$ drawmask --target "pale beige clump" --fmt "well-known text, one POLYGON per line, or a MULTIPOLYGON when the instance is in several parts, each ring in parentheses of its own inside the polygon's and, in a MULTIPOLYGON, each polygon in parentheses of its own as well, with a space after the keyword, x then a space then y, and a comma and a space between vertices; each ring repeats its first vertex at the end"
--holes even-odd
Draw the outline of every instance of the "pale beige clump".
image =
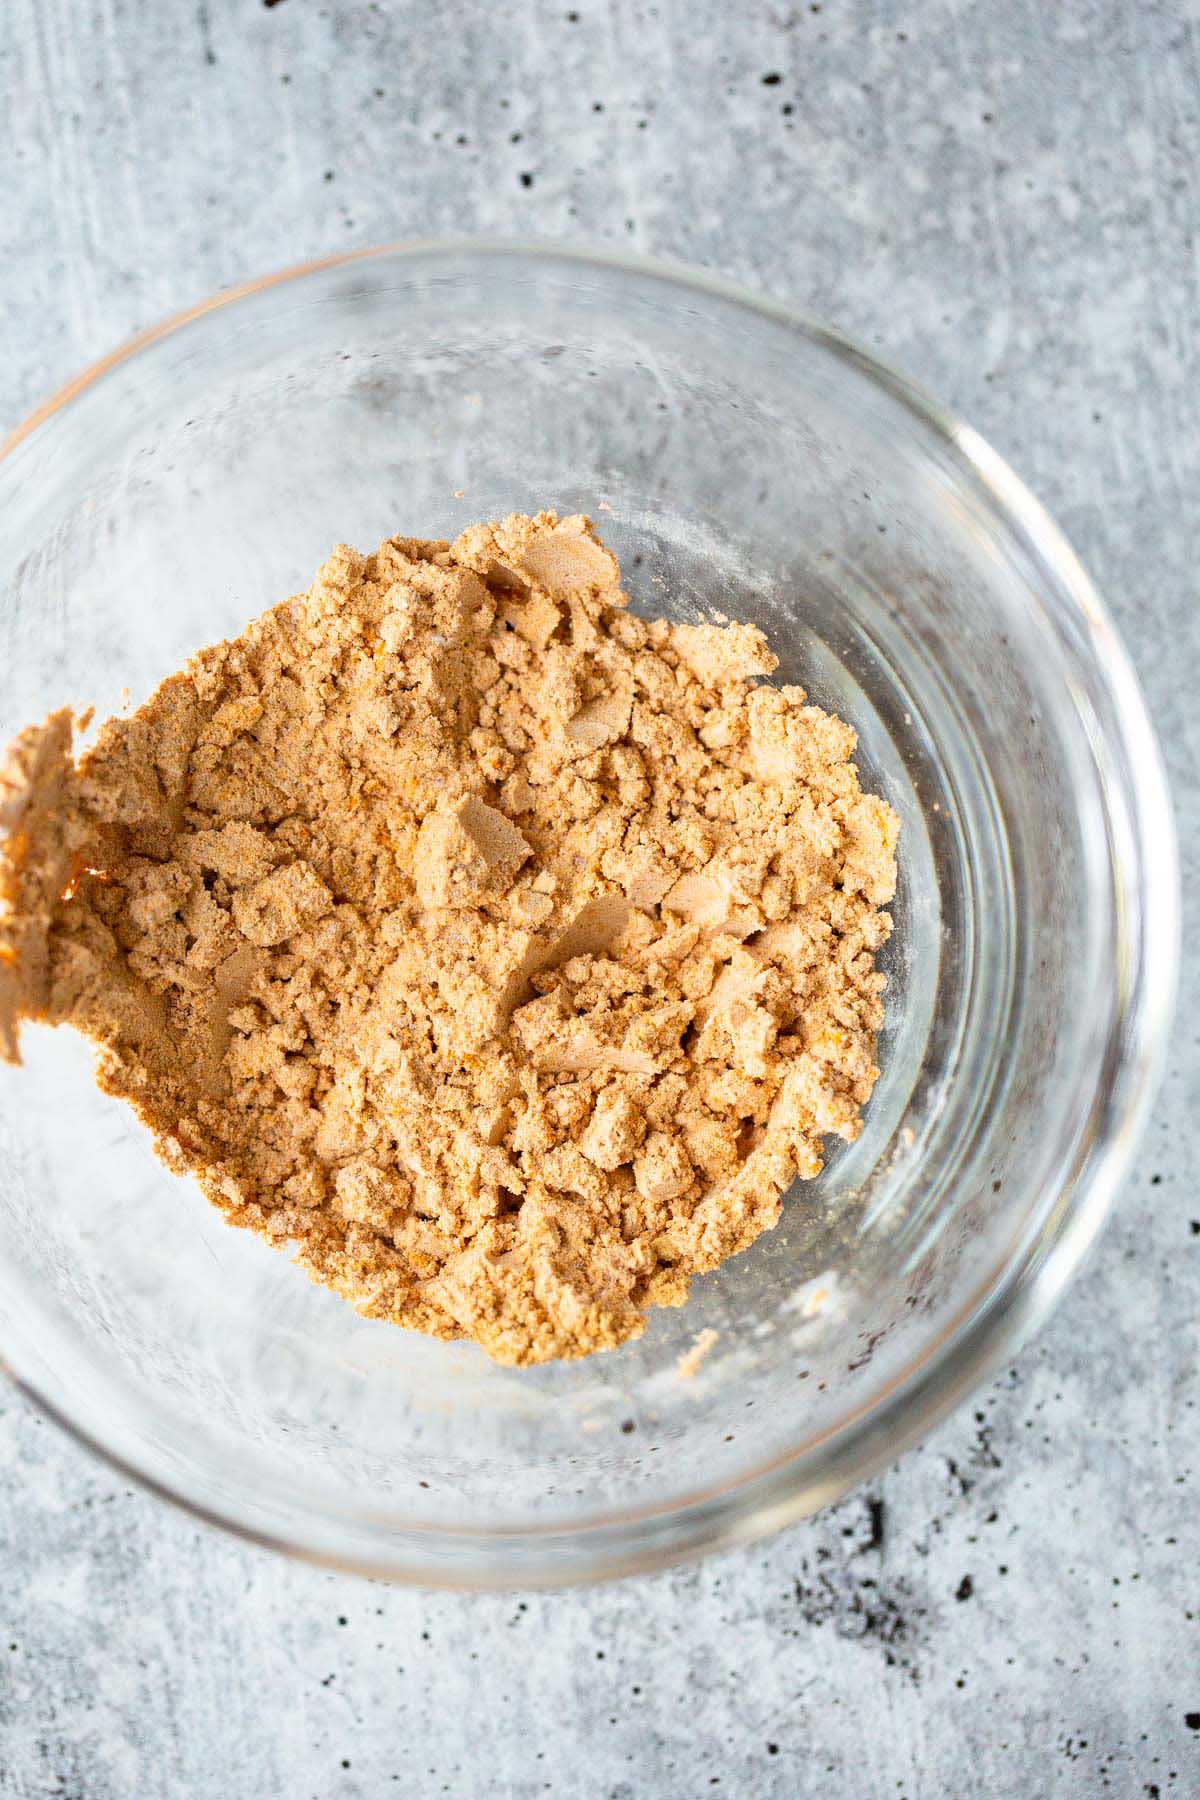
POLYGON ((393 538, 369 558, 339 547, 308 592, 262 615, 238 638, 203 651, 131 718, 111 720, 76 764, 66 712, 18 737, 0 777, 0 1055, 16 1062, 21 1019, 71 1023, 97 1042, 99 1083, 134 1106, 173 1169, 191 1171, 232 1222, 296 1247, 302 1265, 365 1312, 445 1338, 472 1337, 501 1362, 528 1363, 616 1346, 642 1330, 647 1307, 683 1302, 692 1276, 742 1249, 778 1219, 783 1190, 820 1169, 823 1136, 853 1140, 873 1084, 883 982, 873 958, 889 932, 897 817, 859 789, 852 729, 767 678, 777 662, 755 627, 649 623, 628 611, 616 563, 584 518, 542 515, 469 528, 454 544, 393 538))

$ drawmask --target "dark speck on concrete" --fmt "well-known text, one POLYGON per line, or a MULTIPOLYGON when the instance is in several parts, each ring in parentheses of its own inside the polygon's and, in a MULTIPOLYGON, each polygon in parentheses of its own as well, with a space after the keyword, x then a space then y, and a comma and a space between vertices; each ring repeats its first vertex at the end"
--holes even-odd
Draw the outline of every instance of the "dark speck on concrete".
POLYGON ((782 81, 782 75, 778 72, 773 71, 765 74, 761 77, 761 85, 768 87, 772 87, 780 85, 782 81))
POLYGON ((1200 1711, 1190 1711, 1185 1714, 1185 1723, 1188 1728, 1194 1731, 1200 1731, 1200 1711))
POLYGON ((963 1472, 954 1458, 946 1458, 946 1468, 950 1479, 956 1483, 959 1491, 964 1496, 970 1493, 974 1485, 974 1480, 963 1472))
POLYGON ((869 1549, 882 1549, 885 1533, 885 1503, 880 1497, 868 1497, 867 1502, 870 1526, 869 1549))
POLYGON ((527 189, 532 188, 534 184, 534 175, 530 172, 526 171, 520 173, 519 179, 522 186, 527 189))
POLYGON ((971 1598, 974 1592, 973 1578, 968 1574, 963 1576, 955 1592, 956 1601, 963 1602, 971 1598))
POLYGON ((209 66, 216 66, 217 58, 211 42, 209 10, 207 0, 200 0, 197 9, 197 21, 203 46, 205 62, 209 66))
POLYGON ((889 1584, 859 1573, 853 1562, 839 1567, 827 1564, 810 1577, 807 1565, 794 1585, 794 1596, 804 1623, 812 1627, 831 1625, 838 1636, 881 1652, 886 1665, 904 1670, 914 1682, 920 1679, 915 1657, 917 1631, 922 1610, 913 1600, 911 1588, 902 1578, 889 1584))

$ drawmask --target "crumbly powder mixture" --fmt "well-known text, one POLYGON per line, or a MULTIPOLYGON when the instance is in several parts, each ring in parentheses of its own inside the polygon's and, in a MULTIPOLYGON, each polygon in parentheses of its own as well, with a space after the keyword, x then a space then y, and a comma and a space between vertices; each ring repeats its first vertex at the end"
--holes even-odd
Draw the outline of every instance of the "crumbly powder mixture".
POLYGON ((0 1056, 15 1062, 22 1019, 72 1024, 97 1044, 99 1084, 135 1107, 171 1168, 192 1173, 231 1222, 295 1247, 302 1266, 366 1313, 445 1338, 474 1338, 494 1359, 521 1365, 613 1347, 641 1332, 647 1307, 682 1303, 691 1277, 743 1249, 778 1219, 783 1190, 820 1169, 823 1136, 853 1140, 873 1085, 883 982, 873 958, 889 931, 898 819, 884 802, 859 791, 852 729, 766 678, 777 662, 755 627, 649 623, 629 612, 616 563, 585 518, 544 514, 469 528, 454 544, 391 538, 371 557, 338 547, 308 592, 263 614, 237 639, 205 650, 129 718, 110 720, 77 763, 67 711, 18 737, 0 774, 0 1056))

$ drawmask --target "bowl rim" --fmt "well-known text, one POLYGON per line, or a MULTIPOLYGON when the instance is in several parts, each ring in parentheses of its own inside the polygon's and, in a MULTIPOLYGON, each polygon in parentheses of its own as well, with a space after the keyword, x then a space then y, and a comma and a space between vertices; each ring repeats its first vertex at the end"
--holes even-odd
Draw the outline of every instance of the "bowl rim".
POLYGON ((949 1324, 911 1360, 883 1394, 816 1438, 704 1493, 592 1515, 566 1524, 461 1528, 391 1521, 366 1554, 257 1525, 230 1506, 215 1507, 110 1446, 0 1354, 0 1369, 54 1422, 117 1471, 192 1515, 244 1539, 322 1566, 418 1586, 469 1589, 549 1587, 658 1569, 765 1536, 835 1501, 922 1438, 1022 1344, 1047 1318, 1099 1233, 1134 1153, 1162 1074, 1178 976, 1180 888, 1176 835, 1165 766, 1133 668, 1106 607, 1059 527, 1016 474, 979 434, 917 385, 835 329, 724 278, 678 263, 553 240, 462 236, 406 239, 316 258, 235 285, 153 324, 84 368, 18 424, 0 444, 0 463, 110 373, 198 321, 272 288, 359 263, 427 258, 531 259, 650 280, 745 310, 823 348, 898 401, 985 496, 1033 554, 1060 606, 1075 619, 1112 707, 1104 737, 1119 754, 1128 790, 1129 828, 1139 903, 1132 972, 1114 1012, 1109 1044, 1122 1043, 1099 1094, 1098 1115, 1055 1199, 965 1300, 949 1324), (823 1444, 826 1465, 817 1479, 797 1465, 823 1444), (452 1567, 421 1555, 439 1544, 457 1555, 452 1567), (1154 881, 1143 879, 1153 846, 1154 881))

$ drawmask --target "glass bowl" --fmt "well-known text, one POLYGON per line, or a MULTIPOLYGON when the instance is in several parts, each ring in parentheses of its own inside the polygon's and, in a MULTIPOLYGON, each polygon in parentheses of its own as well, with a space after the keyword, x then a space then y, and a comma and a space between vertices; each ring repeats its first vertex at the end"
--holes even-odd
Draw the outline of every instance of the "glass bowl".
POLYGON ((883 792, 903 817, 882 1073, 861 1139, 788 1196, 782 1222, 619 1352, 521 1372, 358 1316, 261 1241, 227 1227, 195 1188, 164 1171, 132 1116, 92 1086, 89 1049, 69 1031, 25 1030, 26 1067, 0 1071, 0 1352, 19 1384, 80 1438, 156 1490, 249 1538, 371 1575, 463 1587, 558 1582, 652 1567, 770 1531, 823 1505, 894 1457, 974 1386, 1048 1310, 1098 1229, 1133 1151, 1169 1023, 1177 934, 1177 872, 1165 776, 1143 704, 1112 625, 1070 549, 1039 505, 976 434, 839 336, 707 277, 544 245, 411 244, 307 267, 221 296, 148 333, 82 375, 15 434, 0 459, 0 737, 67 701, 109 713, 274 601, 302 588, 337 540, 368 548, 393 532, 453 536, 465 523, 514 510, 588 511, 617 551, 638 608, 690 620, 716 609, 763 625, 789 679, 857 727, 864 786, 883 792), (692 1375, 684 1354, 708 1330, 718 1335, 692 1375))

